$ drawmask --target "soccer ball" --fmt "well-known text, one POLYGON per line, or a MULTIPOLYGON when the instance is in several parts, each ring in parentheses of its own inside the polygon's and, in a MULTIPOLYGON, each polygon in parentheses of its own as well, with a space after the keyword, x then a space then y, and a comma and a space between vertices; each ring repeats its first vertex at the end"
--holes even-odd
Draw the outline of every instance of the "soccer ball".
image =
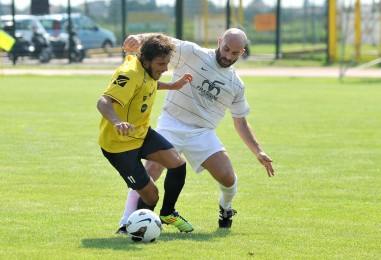
POLYGON ((147 209, 141 209, 136 211, 131 214, 127 221, 126 227, 128 235, 135 242, 154 242, 159 236, 162 229, 161 221, 158 215, 152 211, 147 209))

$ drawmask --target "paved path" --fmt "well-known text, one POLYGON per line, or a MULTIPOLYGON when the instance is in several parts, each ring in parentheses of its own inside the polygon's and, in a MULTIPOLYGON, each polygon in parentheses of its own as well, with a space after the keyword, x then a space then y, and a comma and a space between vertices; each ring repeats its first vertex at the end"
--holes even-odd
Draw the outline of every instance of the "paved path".
MULTIPOLYGON (((47 75, 112 75, 115 71, 111 68, 119 66, 124 59, 120 56, 116 56, 112 57, 103 57, 87 58, 81 63, 75 63, 69 64, 66 59, 54 59, 47 64, 41 64, 36 60, 25 59, 18 62, 17 66, 12 67, 10 60, 5 58, 0 59, 0 75, 16 75, 20 74, 47 75), (110 69, 104 69, 100 67, 105 65, 110 66, 110 69)), ((243 68, 237 69, 240 76, 249 76, 282 77, 323 77, 340 78, 340 69, 337 67, 257 67, 255 68, 243 68)), ((345 73, 345 77, 356 77, 381 78, 381 67, 377 67, 377 64, 369 63, 362 66, 371 66, 366 68, 362 67, 354 68, 349 68, 345 73)))
MULTIPOLYGON (((292 67, 265 67, 261 68, 247 68, 237 69, 240 76, 254 76, 261 77, 259 76, 272 77, 322 77, 339 78, 340 74, 339 68, 328 68, 302 67, 298 68, 292 67)), ((39 75, 111 75, 115 71, 110 69, 96 69, 98 68, 91 69, 87 68, 83 69, 67 69, 69 68, 61 69, 36 69, 0 68, 0 75, 16 75, 20 74, 39 75)), ((365 69, 348 69, 345 73, 345 77, 354 77, 377 78, 381 78, 381 68, 369 68, 365 69)), ((170 72, 165 73, 169 74, 170 72)))
MULTIPOLYGON (((239 75, 258 76, 284 77, 321 77, 340 78, 340 68, 315 68, 310 67, 290 68, 291 67, 283 68, 272 67, 270 68, 262 68, 246 69, 242 69, 238 70, 239 75)), ((350 69, 345 72, 345 77, 356 77, 377 78, 381 78, 381 69, 369 69, 350 69)))

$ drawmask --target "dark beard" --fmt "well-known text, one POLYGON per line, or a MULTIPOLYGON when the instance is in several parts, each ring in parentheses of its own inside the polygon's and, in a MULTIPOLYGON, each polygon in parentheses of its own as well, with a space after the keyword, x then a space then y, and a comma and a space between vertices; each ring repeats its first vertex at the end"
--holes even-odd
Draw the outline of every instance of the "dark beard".
POLYGON ((152 68, 151 64, 150 66, 149 64, 148 68, 144 68, 148 75, 153 79, 152 68))
POLYGON ((141 58, 140 55, 138 58, 142 66, 147 74, 152 78, 153 74, 151 73, 153 73, 151 64, 150 62, 146 62, 149 64, 147 68, 144 66, 144 62, 141 58))
POLYGON ((238 59, 237 59, 233 61, 229 61, 229 62, 229 64, 227 65, 223 63, 222 62, 223 59, 226 61, 228 61, 226 58, 222 58, 221 56, 220 47, 215 51, 216 55, 216 60, 219 65, 223 68, 227 68, 233 65, 238 59))

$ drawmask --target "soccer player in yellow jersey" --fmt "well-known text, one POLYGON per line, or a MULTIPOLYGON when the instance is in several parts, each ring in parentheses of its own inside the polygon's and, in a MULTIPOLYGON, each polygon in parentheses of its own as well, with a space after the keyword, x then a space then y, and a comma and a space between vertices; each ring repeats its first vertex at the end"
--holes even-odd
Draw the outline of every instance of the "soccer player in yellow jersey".
MULTIPOLYGON (((174 67, 172 80, 176 81, 185 73, 192 73, 193 77, 191 82, 178 90, 168 91, 162 111, 156 126, 156 131, 161 134, 174 145, 179 152, 183 154, 192 168, 197 174, 206 169, 218 183, 220 191, 218 199, 219 209, 218 224, 220 228, 228 228, 232 226, 233 216, 238 212, 231 207, 238 190, 238 178, 227 152, 217 135, 215 131, 227 112, 230 111, 236 131, 257 160, 263 165, 269 177, 274 176, 275 171, 272 164, 272 160, 263 150, 250 123, 245 119, 250 112, 250 107, 245 96, 245 85, 232 65, 233 65, 244 52, 248 41, 246 34, 242 30, 235 28, 229 28, 218 40, 218 47, 214 49, 204 48, 195 43, 172 38, 172 42, 176 45, 176 50, 172 56, 171 63, 174 67)), ((143 44, 148 34, 129 35, 124 44, 124 51, 129 52, 134 52, 143 44)), ((139 196, 135 191, 129 191, 124 213, 119 226, 125 222, 132 210, 136 209, 136 202, 139 196)), ((154 180, 158 179, 164 167, 154 162, 147 161, 146 168, 154 180)), ((167 223, 169 218, 164 214, 160 214, 162 222, 167 223)), ((167 192, 164 193, 163 208, 166 202, 167 192)), ((173 197, 172 193, 167 195, 173 197)))
MULTIPOLYGON (((152 34, 147 39, 136 56, 127 56, 124 63, 117 69, 108 87, 98 101, 97 107, 102 115, 100 125, 99 142, 103 155, 108 159, 110 163, 119 173, 129 187, 137 191, 140 196, 138 203, 138 208, 146 208, 154 210, 159 198, 157 187, 142 165, 141 158, 157 162, 166 167, 168 176, 164 186, 165 191, 175 195, 167 201, 169 209, 173 209, 177 199, 182 189, 185 182, 186 172, 186 165, 185 161, 168 141, 154 130, 150 128, 149 118, 151 113, 157 90, 166 89, 172 90, 179 89, 192 80, 192 75, 187 73, 180 77, 177 81, 170 83, 159 82, 161 75, 167 70, 170 59, 175 47, 169 38, 162 34, 152 34)), ((176 212, 171 212, 175 225, 182 225, 185 232, 189 232, 193 230, 192 226, 176 212)))

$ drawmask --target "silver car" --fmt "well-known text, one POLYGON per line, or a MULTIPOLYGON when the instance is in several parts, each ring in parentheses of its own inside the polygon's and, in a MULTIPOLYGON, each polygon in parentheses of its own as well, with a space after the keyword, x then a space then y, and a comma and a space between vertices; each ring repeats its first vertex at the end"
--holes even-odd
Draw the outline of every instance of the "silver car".
MULTIPOLYGON (((71 14, 72 24, 75 31, 76 35, 79 39, 85 50, 90 49, 98 48, 102 48, 106 51, 111 47, 116 46, 116 38, 113 32, 108 30, 101 27, 91 19, 89 17, 82 15, 78 13, 71 14)), ((46 30, 51 36, 64 39, 68 37, 68 31, 67 33, 68 23, 68 14, 51 14, 47 15, 39 16, 38 18, 46 30)))
MULTIPOLYGON (((21 37, 25 40, 32 43, 32 39, 34 31, 36 31, 42 34, 46 37, 47 41, 49 39, 49 35, 47 33, 45 29, 40 22, 36 17, 37 16, 29 15, 15 15, 16 28, 16 32, 15 32, 17 37, 21 37)), ((4 29, 7 27, 9 28, 13 23, 12 15, 2 15, 1 18, 0 27, 4 29)))

